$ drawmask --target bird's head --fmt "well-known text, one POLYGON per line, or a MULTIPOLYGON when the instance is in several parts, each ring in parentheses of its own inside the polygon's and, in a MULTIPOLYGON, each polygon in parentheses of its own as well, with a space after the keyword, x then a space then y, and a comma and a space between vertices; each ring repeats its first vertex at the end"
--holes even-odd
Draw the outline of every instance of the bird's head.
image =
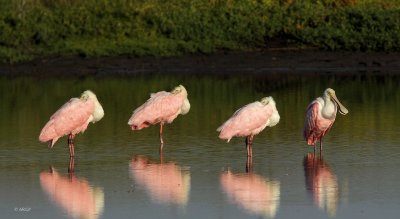
POLYGON ((329 88, 327 88, 324 93, 324 97, 326 97, 333 101, 334 102, 335 102, 338 108, 340 114, 345 115, 349 112, 346 107, 343 106, 336 96, 335 91, 333 89, 329 88))
POLYGON ((187 95, 187 92, 184 86, 182 85, 178 85, 180 86, 176 86, 171 92, 173 94, 177 94, 182 93, 187 95))
POLYGON ((265 106, 269 104, 271 104, 275 105, 275 103, 274 99, 270 96, 269 97, 265 97, 260 100, 261 103, 265 106))
POLYGON ((97 97, 92 91, 88 90, 85 90, 81 95, 80 99, 86 101, 90 99, 90 100, 94 101, 95 107, 93 114, 93 118, 92 122, 94 123, 100 120, 104 117, 104 110, 101 105, 97 98, 97 97))
POLYGON ((80 99, 85 101, 89 99, 96 99, 97 101, 97 98, 95 94, 91 91, 89 90, 84 91, 81 95, 80 98, 80 99))

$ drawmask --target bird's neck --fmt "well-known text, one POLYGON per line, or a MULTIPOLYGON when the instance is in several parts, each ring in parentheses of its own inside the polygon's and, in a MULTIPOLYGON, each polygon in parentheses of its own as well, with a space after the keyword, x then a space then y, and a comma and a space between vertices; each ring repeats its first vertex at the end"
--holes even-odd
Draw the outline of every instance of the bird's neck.
POLYGON ((337 106, 335 102, 334 102, 329 98, 324 98, 324 105, 321 113, 324 118, 331 119, 336 117, 337 110, 337 106))
POLYGON ((95 108, 93 114, 93 121, 92 121, 93 123, 98 121, 102 119, 104 115, 104 111, 100 103, 96 100, 94 101, 95 103, 95 108))

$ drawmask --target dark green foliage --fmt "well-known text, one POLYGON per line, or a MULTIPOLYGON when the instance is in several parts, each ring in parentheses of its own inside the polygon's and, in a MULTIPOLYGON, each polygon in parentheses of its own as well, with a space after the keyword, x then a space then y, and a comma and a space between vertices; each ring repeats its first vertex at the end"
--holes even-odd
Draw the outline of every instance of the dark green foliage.
POLYGON ((0 59, 4 62, 16 62, 41 57, 59 55, 102 56, 126 54, 140 56, 170 56, 191 53, 209 53, 220 49, 243 50, 259 49, 269 46, 270 40, 279 38, 299 46, 311 46, 328 49, 391 51, 400 50, 400 3, 376 0, 343 0, 339 1, 327 0, 280 1, 264 0, 172 0, 168 1, 156 0, 88 0, 84 1, 74 0, 0 0, 0 59))

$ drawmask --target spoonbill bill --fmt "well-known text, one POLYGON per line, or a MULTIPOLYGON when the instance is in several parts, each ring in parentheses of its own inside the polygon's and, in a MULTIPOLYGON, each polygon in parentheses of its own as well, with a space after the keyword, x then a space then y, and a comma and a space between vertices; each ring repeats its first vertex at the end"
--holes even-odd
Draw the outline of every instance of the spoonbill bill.
POLYGON ((184 86, 179 85, 170 92, 162 91, 156 93, 152 93, 149 98, 145 103, 134 110, 132 115, 129 120, 128 123, 132 130, 140 130, 154 124, 160 123, 160 129, 159 133, 160 141, 160 151, 162 151, 164 142, 163 139, 163 127, 165 123, 172 123, 175 118, 180 114, 184 115, 188 113, 190 109, 190 104, 188 98, 187 99, 188 94, 184 86))
POLYGON ((246 105, 239 109, 224 123, 216 130, 220 132, 219 138, 225 140, 230 141, 232 137, 246 137, 247 156, 252 158, 252 147, 254 135, 256 135, 268 126, 271 127, 275 126, 280 120, 280 116, 276 108, 276 104, 272 97, 263 97, 260 101, 256 101, 252 103, 246 105))
POLYGON ((345 115, 349 112, 341 103, 336 96, 335 92, 332 88, 327 88, 324 92, 322 97, 319 97, 309 104, 306 111, 304 127, 303 132, 303 136, 306 141, 308 145, 314 145, 314 153, 315 151, 315 146, 318 140, 320 143, 320 153, 322 150, 322 138, 325 136, 332 126, 334 122, 336 117, 337 111, 343 115, 345 115))
POLYGON ((70 153, 70 157, 74 157, 74 141, 75 135, 86 130, 90 122, 94 123, 102 119, 104 115, 104 111, 95 94, 91 90, 86 90, 81 94, 80 98, 72 98, 53 114, 50 119, 44 127, 41 132, 38 139, 42 142, 48 142, 51 149, 58 139, 64 135, 68 135, 68 142, 70 153))

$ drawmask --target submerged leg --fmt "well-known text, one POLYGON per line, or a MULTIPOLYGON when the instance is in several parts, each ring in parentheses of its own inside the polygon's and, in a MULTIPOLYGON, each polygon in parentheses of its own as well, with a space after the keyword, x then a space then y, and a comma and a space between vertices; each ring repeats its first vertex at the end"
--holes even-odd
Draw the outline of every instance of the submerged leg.
POLYGON ((163 164, 164 162, 164 155, 162 150, 160 150, 160 164, 163 164))
POLYGON ((313 148, 314 152, 314 156, 315 156, 316 150, 316 143, 314 143, 313 148))
POLYGON ((68 142, 70 153, 70 157, 74 157, 74 139, 75 135, 71 134, 69 134, 68 137, 68 142))
POLYGON ((246 173, 251 173, 252 171, 252 157, 247 156, 246 167, 246 173))
POLYGON ((74 157, 70 157, 69 167, 68 168, 68 172, 69 174, 73 174, 74 172, 74 157))
POLYGON ((160 130, 159 134, 160 140, 160 154, 162 152, 163 148, 163 143, 164 145, 163 138, 163 125, 164 125, 162 121, 160 124, 160 130))
POLYGON ((322 152, 322 137, 320 140, 320 155, 322 152))

